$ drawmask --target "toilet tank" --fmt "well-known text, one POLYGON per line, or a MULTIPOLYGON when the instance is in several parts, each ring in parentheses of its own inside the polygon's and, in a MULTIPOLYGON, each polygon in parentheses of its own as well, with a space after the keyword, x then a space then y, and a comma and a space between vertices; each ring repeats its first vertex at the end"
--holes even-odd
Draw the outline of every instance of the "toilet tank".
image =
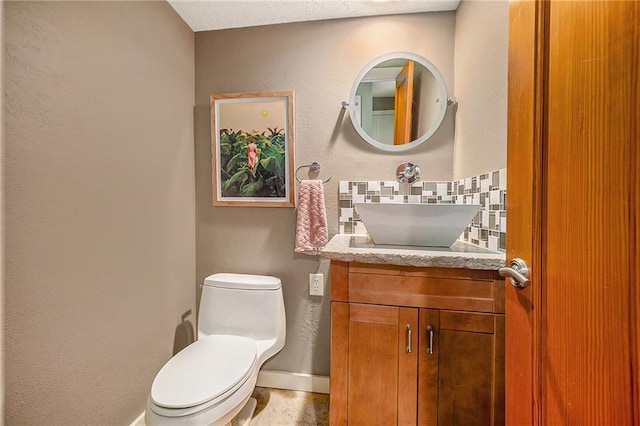
POLYGON ((220 273, 209 276, 204 281, 198 319, 198 337, 214 334, 229 334, 247 337, 258 340, 275 339, 284 343, 284 338, 286 326, 284 303, 280 278, 268 276, 220 273))

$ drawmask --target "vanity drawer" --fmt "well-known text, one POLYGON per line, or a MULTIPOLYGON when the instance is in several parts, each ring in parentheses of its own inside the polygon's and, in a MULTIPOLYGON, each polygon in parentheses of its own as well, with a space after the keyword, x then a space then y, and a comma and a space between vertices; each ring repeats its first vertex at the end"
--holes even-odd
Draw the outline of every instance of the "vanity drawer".
POLYGON ((332 262, 332 301, 402 306, 410 307, 446 309, 475 312, 504 313, 504 280, 498 278, 494 271, 440 268, 425 268, 403 267, 392 265, 373 265, 350 263, 332 262))

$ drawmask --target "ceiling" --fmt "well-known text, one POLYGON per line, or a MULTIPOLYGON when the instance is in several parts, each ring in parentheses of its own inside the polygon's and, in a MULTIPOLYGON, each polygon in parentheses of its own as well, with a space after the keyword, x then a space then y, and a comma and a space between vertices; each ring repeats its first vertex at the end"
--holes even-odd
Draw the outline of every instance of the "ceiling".
POLYGON ((170 4, 194 32, 295 22, 367 16, 401 14, 455 10, 461 0, 391 0, 387 1, 363 0, 167 0, 170 4))

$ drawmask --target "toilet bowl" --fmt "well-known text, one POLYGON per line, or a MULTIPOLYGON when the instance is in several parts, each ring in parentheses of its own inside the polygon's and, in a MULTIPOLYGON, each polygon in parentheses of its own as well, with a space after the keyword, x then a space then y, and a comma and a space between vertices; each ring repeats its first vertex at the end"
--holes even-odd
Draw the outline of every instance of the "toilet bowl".
POLYGON ((215 274, 205 279, 200 306, 198 322, 198 340, 178 353, 165 364, 154 379, 148 399, 145 420, 146 425, 163 424, 188 425, 241 425, 249 423, 255 407, 255 400, 250 398, 255 386, 260 367, 266 360, 281 350, 285 341, 285 313, 280 279, 274 277, 236 274, 215 274))

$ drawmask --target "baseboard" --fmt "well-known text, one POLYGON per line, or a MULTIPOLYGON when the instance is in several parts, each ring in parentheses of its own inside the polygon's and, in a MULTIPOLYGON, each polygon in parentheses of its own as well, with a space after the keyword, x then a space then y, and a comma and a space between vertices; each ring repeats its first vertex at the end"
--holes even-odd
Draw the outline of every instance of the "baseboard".
POLYGON ((133 422, 130 426, 145 426, 145 420, 144 422, 145 412, 142 412, 133 422))
POLYGON ((261 370, 258 375, 257 382, 257 386, 262 387, 282 389, 319 393, 329 394, 329 377, 309 374, 287 372, 271 370, 261 370))

